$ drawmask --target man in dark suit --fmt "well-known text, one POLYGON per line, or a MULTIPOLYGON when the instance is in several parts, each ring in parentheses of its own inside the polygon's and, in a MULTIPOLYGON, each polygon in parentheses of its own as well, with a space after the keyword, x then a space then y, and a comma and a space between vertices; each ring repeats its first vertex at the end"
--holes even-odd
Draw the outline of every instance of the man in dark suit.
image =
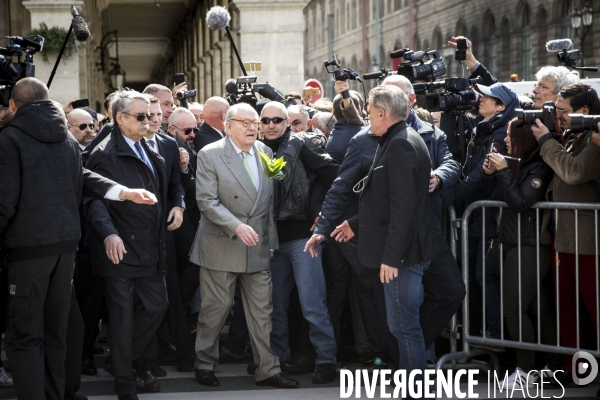
POLYGON ((132 361, 138 359, 156 331, 168 306, 164 276, 166 271, 165 248, 165 234, 168 182, 164 158, 150 148, 144 137, 148 129, 149 100, 146 96, 136 92, 123 92, 116 96, 112 106, 114 124, 111 132, 92 152, 87 162, 87 167, 129 186, 142 186, 156 195, 158 203, 151 207, 141 207, 117 204, 108 205, 99 200, 86 201, 86 214, 93 229, 91 244, 94 273, 104 277, 107 303, 111 318, 110 331, 111 360, 104 367, 115 375, 115 390, 119 398, 125 400, 138 399, 132 371, 132 361), (140 306, 134 308, 134 296, 139 300, 140 306))
POLYGON ((205 103, 203 112, 204 114, 204 123, 199 127, 199 131, 196 135, 194 141, 194 149, 198 152, 206 145, 222 139, 224 135, 223 131, 224 127, 225 118, 229 105, 226 100, 221 97, 211 97, 205 103))
POLYGON ((377 87, 370 91, 369 106, 372 133, 379 136, 379 146, 373 163, 363 185, 359 203, 359 213, 336 228, 331 235, 339 241, 347 241, 358 233, 358 260, 369 269, 370 274, 383 284, 388 323, 391 333, 397 338, 400 356, 398 368, 410 371, 414 369, 423 370, 427 368, 423 333, 419 324, 420 296, 423 272, 437 253, 439 248, 433 216, 430 209, 428 192, 431 168, 428 149, 419 134, 406 125, 408 110, 408 98, 401 89, 390 85, 377 87))

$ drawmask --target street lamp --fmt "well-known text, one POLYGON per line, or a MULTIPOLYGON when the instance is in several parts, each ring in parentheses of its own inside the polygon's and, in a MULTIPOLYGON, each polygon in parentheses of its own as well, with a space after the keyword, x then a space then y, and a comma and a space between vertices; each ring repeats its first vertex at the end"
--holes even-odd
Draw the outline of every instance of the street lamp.
POLYGON ((581 42, 582 62, 582 67, 584 66, 583 53, 584 40, 588 32, 593 20, 593 11, 591 7, 584 7, 581 11, 577 10, 574 11, 571 16, 571 26, 575 31, 575 35, 579 38, 581 42), (582 30, 580 34, 577 32, 580 27, 582 30))

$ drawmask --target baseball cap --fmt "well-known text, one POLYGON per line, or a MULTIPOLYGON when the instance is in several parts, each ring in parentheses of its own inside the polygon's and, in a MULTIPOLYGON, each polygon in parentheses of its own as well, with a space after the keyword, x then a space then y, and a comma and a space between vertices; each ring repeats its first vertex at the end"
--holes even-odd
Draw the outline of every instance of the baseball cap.
POLYGON ((517 96, 513 90, 507 86, 501 83, 496 83, 490 86, 486 86, 479 84, 474 85, 475 90, 482 94, 490 96, 499 99, 503 104, 507 106, 511 104, 517 96))

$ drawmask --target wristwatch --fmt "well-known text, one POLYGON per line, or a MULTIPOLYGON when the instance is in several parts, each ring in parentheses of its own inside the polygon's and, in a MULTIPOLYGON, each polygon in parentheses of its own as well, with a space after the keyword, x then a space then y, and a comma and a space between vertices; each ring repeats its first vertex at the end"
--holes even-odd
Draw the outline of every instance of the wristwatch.
POLYGON ((436 188, 438 188, 442 183, 442 182, 439 176, 436 175, 436 188))

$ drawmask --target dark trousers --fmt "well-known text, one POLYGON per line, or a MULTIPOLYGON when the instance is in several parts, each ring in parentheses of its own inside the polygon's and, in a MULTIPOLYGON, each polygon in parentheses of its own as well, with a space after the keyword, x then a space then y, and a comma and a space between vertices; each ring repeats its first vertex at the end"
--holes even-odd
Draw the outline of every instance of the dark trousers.
POLYGON ((430 264, 423 274, 424 299, 420 309, 420 324, 422 328, 426 348, 433 344, 461 305, 466 293, 465 285, 460 270, 448 244, 443 237, 438 235, 441 251, 432 259, 430 264))
POLYGON ((71 292, 71 303, 69 312, 66 338, 67 348, 66 352, 65 365, 66 380, 64 398, 66 400, 74 400, 76 394, 80 387, 81 381, 81 375, 83 348, 83 344, 85 324, 80 311, 74 288, 71 292))
POLYGON ((103 278, 94 274, 92 270, 91 259, 91 253, 83 250, 77 252, 76 259, 76 271, 73 282, 75 289, 79 306, 85 327, 83 338, 83 345, 84 353, 89 354, 93 354, 93 346, 98 335, 98 326, 101 310, 103 306, 104 300, 103 278))
POLYGON ((8 263, 9 302, 7 316, 7 328, 5 338, 5 350, 12 371, 17 398, 31 400, 63 400, 65 384, 65 363, 67 324, 71 300, 71 290, 75 253, 70 252, 43 257, 21 260, 13 260, 8 263))
POLYGON ((111 321, 109 328, 109 339, 111 351, 111 358, 115 379, 114 385, 117 395, 133 394, 137 392, 132 372, 132 361, 138 359, 156 331, 168 307, 164 277, 162 274, 158 273, 147 277, 133 278, 105 278, 105 294, 111 321), (141 306, 134 308, 134 295, 139 299, 141 306))

